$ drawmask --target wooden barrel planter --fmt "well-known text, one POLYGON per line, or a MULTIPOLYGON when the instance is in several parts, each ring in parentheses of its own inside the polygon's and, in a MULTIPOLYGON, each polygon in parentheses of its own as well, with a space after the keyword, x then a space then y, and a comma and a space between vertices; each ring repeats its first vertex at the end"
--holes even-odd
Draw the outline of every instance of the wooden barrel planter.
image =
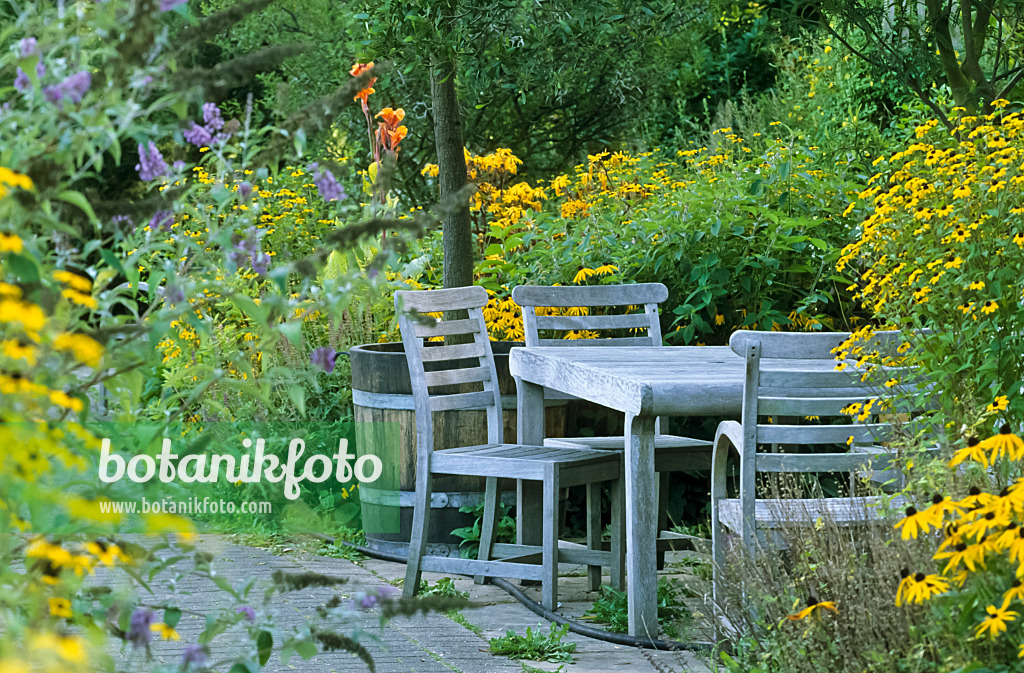
MULTIPOLYGON (((411 528, 415 485, 416 439, 414 403, 403 344, 399 343, 357 345, 349 351, 351 367, 354 413, 358 436, 363 436, 363 443, 396 443, 398 447, 356 446, 358 452, 392 457, 377 488, 368 483, 359 488, 367 546, 382 551, 406 554, 411 528), (358 425, 387 429, 383 432, 360 433, 358 425), (398 517, 393 516, 396 501, 399 508, 398 517), (398 489, 397 500, 394 491, 395 483, 398 489)), ((453 529, 473 525, 474 517, 458 510, 482 502, 484 483, 483 478, 439 475, 435 477, 428 554, 458 556, 461 539, 450 534, 453 529)), ((485 411, 442 411, 434 414, 435 450, 487 443, 485 411)), ((517 436, 516 385, 508 370, 509 350, 522 342, 492 342, 502 401, 505 442, 515 443, 517 436)), ((565 437, 566 402, 553 400, 546 410, 546 437, 565 437)), ((511 480, 504 488, 514 490, 511 480)))

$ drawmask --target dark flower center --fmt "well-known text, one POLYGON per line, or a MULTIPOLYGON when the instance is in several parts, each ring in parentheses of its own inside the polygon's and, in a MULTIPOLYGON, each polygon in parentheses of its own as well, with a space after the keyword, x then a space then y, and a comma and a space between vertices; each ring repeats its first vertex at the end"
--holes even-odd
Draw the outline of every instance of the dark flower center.
POLYGON ((916 574, 914 578, 916 582, 920 582, 924 581, 925 577, 926 577, 924 573, 920 572, 916 574))
POLYGON ((981 494, 981 492, 980 488, 976 486, 972 486, 968 493, 969 493, 970 496, 977 496, 981 494))
POLYGON ((911 506, 910 506, 906 508, 906 516, 909 517, 913 516, 917 514, 917 511, 915 507, 911 506))
POLYGON ((1011 429, 1009 424, 1004 424, 1000 429, 999 433, 1005 435, 1011 434, 1011 429))
POLYGON ((980 443, 980 439, 976 436, 971 436, 968 440, 968 446, 971 447, 978 445, 980 443))
POLYGON ((941 494, 937 493, 935 493, 932 497, 932 503, 936 505, 937 505, 943 502, 944 498, 941 494))

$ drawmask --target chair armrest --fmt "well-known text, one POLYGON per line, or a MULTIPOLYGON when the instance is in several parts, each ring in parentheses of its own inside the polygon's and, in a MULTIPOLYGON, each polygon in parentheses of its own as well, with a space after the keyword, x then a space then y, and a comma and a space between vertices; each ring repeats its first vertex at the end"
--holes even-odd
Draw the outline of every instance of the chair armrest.
POLYGON ((734 449, 741 456, 744 444, 742 425, 736 421, 728 420, 720 423, 716 432, 712 457, 711 496, 713 501, 727 496, 726 491, 726 471, 730 449, 734 449))

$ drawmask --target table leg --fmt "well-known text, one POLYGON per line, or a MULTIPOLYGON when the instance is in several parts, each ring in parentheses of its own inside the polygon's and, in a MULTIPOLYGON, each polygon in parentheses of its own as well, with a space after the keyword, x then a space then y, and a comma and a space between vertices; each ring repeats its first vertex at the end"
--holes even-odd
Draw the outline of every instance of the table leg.
POLYGON ((654 501, 655 492, 654 447, 655 417, 626 415, 624 462, 626 512, 628 625, 629 635, 658 638, 657 601, 656 542, 657 505, 654 501))
MULTIPOLYGON (((516 376, 517 392, 517 440, 519 444, 534 445, 542 445, 544 440, 545 426, 544 387, 524 381, 516 376)), ((518 480, 517 485, 517 544, 540 545, 542 541, 543 519, 543 491, 541 482, 518 480)))

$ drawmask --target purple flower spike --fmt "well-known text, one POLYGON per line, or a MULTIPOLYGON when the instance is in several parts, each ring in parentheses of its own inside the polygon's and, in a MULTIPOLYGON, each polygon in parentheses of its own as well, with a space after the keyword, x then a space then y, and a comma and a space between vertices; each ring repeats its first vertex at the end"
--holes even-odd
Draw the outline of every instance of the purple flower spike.
POLYGON ((255 610, 250 606, 246 605, 240 607, 236 609, 236 614, 243 614, 248 621, 253 622, 255 621, 255 610))
POLYGON ((135 648, 146 647, 150 644, 152 635, 151 626, 156 620, 156 615, 153 610, 144 608, 137 608, 133 613, 130 620, 130 627, 125 637, 135 648))
POLYGON ((183 136, 186 141, 198 147, 206 147, 212 144, 212 135, 206 128, 191 121, 191 126, 183 132, 183 136))
POLYGON ((198 669, 204 668, 208 662, 208 657, 204 646, 200 644, 191 644, 185 648, 183 652, 181 665, 183 669, 187 669, 191 665, 198 669))
POLYGON ((317 187, 320 197, 325 201, 330 201, 341 200, 347 197, 343 189, 330 170, 324 169, 315 176, 314 182, 317 187))
POLYGON ((167 173, 168 167, 161 154, 154 143, 151 140, 148 144, 148 150, 141 144, 138 145, 139 162, 135 167, 143 181, 151 181, 167 173))
POLYGON ((222 117, 218 106, 214 103, 205 103, 202 107, 204 122, 205 126, 211 131, 218 131, 223 128, 225 123, 222 117))
POLYGON ((22 59, 35 55, 39 55, 39 50, 37 40, 35 37, 28 37, 20 40, 19 43, 19 54, 22 59))
POLYGON ((238 194, 240 199, 243 203, 248 202, 252 194, 253 188, 252 184, 246 181, 242 181, 238 186, 238 194))
POLYGON ((81 71, 70 76, 62 82, 60 86, 63 92, 64 97, 68 98, 72 103, 76 104, 80 103, 85 94, 89 89, 91 85, 91 74, 87 71, 81 71))
POLYGON ((180 5, 185 4, 188 0, 160 0, 160 6, 159 4, 160 11, 164 12, 169 11, 180 5))
POLYGON ((171 230, 174 220, 173 214, 171 210, 158 210, 152 217, 149 223, 150 231, 161 231, 168 232, 171 230))
POLYGON ((179 172, 185 169, 185 161, 177 160, 172 163, 172 170, 179 172))
POLYGON ((19 67, 16 70, 16 76, 13 83, 16 90, 20 92, 26 92, 31 86, 31 81, 25 72, 19 67))
POLYGON ((322 347, 314 350, 310 356, 310 361, 312 365, 320 367, 327 373, 332 373, 335 365, 335 361, 338 354, 332 347, 322 347))
POLYGON ((39 60, 36 65, 36 73, 38 78, 42 78, 46 72, 46 67, 42 60, 39 60))

